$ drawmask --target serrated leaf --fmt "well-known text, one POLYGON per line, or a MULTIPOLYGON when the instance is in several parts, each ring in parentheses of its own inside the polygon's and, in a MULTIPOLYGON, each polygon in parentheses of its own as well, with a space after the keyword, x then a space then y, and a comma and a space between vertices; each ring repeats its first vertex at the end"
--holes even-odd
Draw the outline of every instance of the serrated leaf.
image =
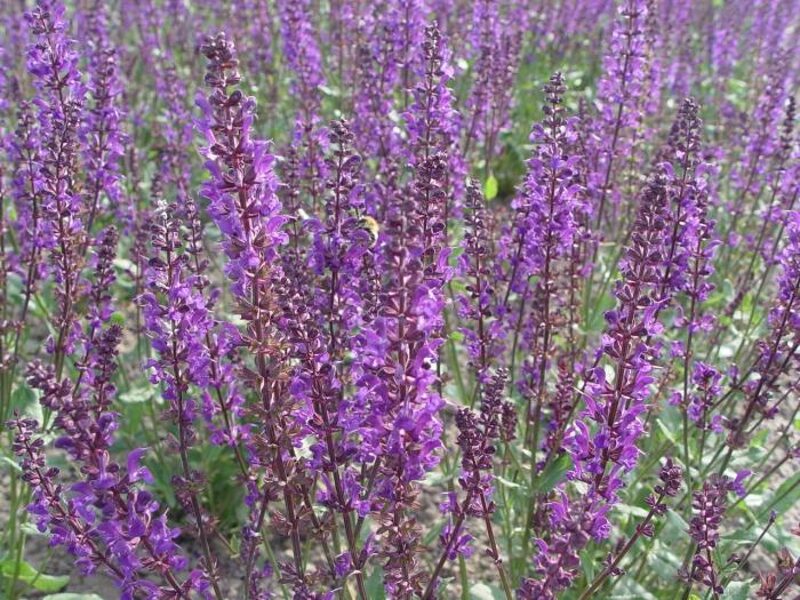
POLYGON ((57 592, 65 587, 69 581, 69 576, 57 576, 41 573, 34 568, 29 562, 22 561, 18 564, 13 557, 9 556, 0 561, 0 571, 5 577, 9 578, 13 577, 15 572, 17 573, 17 579, 29 585, 35 589, 44 592, 57 592))
POLYGON ((491 172, 484 185, 484 195, 487 201, 494 199, 498 193, 498 182, 496 178, 491 172))

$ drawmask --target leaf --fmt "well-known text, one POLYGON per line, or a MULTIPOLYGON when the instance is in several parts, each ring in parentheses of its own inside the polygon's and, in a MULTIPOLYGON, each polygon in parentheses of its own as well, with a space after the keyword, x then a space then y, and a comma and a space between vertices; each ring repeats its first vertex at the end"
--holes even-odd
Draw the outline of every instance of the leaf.
POLYGON ((153 397, 154 393, 153 388, 144 387, 139 388, 133 388, 124 393, 119 396, 119 400, 125 404, 136 404, 148 402, 153 397))
POLYGON ((672 547, 668 545, 656 541, 653 547, 652 551, 648 552, 647 559, 647 563, 652 570, 659 578, 665 582, 673 582, 682 564, 682 560, 671 551, 672 547))
POLYGON ((662 421, 660 417, 656 421, 658 426, 661 431, 665 436, 673 445, 677 445, 678 441, 675 435, 675 432, 670 430, 662 421))
POLYGON ((793 506, 800 500, 800 473, 796 473, 795 475, 786 479, 768 500, 763 508, 760 508, 758 520, 763 521, 767 518, 769 511, 773 510, 780 515, 793 506))
POLYGON ((572 464, 570 457, 565 453, 549 465, 537 480, 532 491, 542 493, 546 493, 552 490, 563 478, 567 471, 571 468, 572 464))
POLYGON ((747 581, 740 581, 732 582, 727 585, 723 594, 720 600, 746 600, 751 597, 750 592, 752 579, 747 581))
POLYGON ((42 600, 104 600, 101 596, 91 593, 58 593, 56 594, 51 594, 43 597, 42 600))
POLYGON ((630 515, 638 517, 645 517, 649 514, 648 511, 641 507, 625 504, 618 504, 615 508, 615 510, 621 513, 626 515, 630 515))
POLYGON ((523 487, 523 485, 519 483, 509 480, 501 476, 497 475, 495 478, 496 481, 505 487, 512 489, 518 489, 523 487))
POLYGON ((685 520, 677 513, 673 510, 667 510, 666 523, 660 537, 661 543, 668 545, 688 539, 688 531, 689 527, 685 520))
POLYGON ((495 586, 484 583, 470 584, 470 600, 503 600, 505 596, 502 590, 495 586))
POLYGON ((383 583, 383 571, 381 567, 376 567, 371 573, 365 582, 366 589, 368 598, 375 600, 386 600, 385 590, 383 583))
POLYGON ((484 185, 484 194, 487 201, 494 199, 498 193, 498 182, 496 178, 491 172, 484 185))
POLYGON ((43 410, 38 400, 39 396, 38 392, 25 385, 20 385, 15 388, 11 396, 11 405, 13 409, 28 417, 35 419, 40 426, 43 421, 43 410))
POLYGON ((6 578, 12 578, 17 570, 17 579, 31 586, 37 590, 45 592, 56 592, 64 588, 69 583, 69 576, 61 576, 47 575, 39 572, 31 565, 25 561, 18 563, 13 557, 9 556, 4 559, 0 562, 0 571, 6 578))
POLYGON ((594 556, 589 553, 583 552, 580 558, 581 566, 583 571, 587 582, 593 582, 595 578, 596 572, 596 568, 594 556))
POLYGON ((132 261, 128 259, 120 257, 114 258, 113 264, 116 268, 123 271, 127 271, 133 273, 137 273, 137 265, 132 261))
POLYGON ((0 463, 3 463, 9 466, 13 470, 17 472, 22 472, 22 469, 19 464, 11 458, 7 456, 0 456, 0 463))
POLYGON ((455 330, 450 332, 449 337, 452 341, 457 342, 462 342, 464 339, 464 333, 461 331, 455 330))
POLYGON ((656 596, 655 596, 639 583, 629 578, 624 578, 619 585, 620 591, 616 593, 611 594, 610 598, 622 600, 622 599, 651 600, 656 600, 656 596))
POLYGON ((38 527, 32 523, 28 522, 24 522, 20 527, 21 531, 23 531, 27 536, 38 537, 49 537, 49 533, 39 531, 38 527))

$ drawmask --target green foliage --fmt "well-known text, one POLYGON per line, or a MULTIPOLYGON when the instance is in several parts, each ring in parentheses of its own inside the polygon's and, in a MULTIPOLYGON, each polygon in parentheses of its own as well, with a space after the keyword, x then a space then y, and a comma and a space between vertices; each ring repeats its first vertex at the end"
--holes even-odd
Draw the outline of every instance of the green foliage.
POLYGON ((20 581, 41 592, 56 592, 64 588, 69 582, 69 576, 62 576, 48 575, 39 571, 26 561, 17 562, 16 558, 8 555, 0 560, 0 574, 9 579, 15 576, 20 581))

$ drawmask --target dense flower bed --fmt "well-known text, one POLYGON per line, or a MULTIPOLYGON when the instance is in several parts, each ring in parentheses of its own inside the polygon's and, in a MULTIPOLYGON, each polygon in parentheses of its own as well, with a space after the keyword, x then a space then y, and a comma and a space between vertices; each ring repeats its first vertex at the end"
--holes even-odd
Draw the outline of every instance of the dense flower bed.
POLYGON ((69 591, 79 575, 109 577, 120 598, 377 599, 793 598, 800 573, 798 438, 800 339, 800 149, 795 128, 795 100, 800 72, 800 5, 797 1, 521 0, 254 0, 183 2, 148 0, 37 0, 0 6, 0 416, 6 503, 0 547, 0 595, 13 600, 33 592, 69 591), (75 558, 72 578, 47 574, 44 543, 75 558))

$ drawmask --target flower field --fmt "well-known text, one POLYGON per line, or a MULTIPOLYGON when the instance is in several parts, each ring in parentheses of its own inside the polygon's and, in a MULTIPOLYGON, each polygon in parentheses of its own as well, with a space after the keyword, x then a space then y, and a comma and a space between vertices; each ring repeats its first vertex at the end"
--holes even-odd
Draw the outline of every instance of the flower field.
POLYGON ((800 67, 800 2, 793 0, 5 0, 0 15, 0 598, 64 600, 413 600, 795 600, 800 597, 800 140, 795 119, 800 67))

